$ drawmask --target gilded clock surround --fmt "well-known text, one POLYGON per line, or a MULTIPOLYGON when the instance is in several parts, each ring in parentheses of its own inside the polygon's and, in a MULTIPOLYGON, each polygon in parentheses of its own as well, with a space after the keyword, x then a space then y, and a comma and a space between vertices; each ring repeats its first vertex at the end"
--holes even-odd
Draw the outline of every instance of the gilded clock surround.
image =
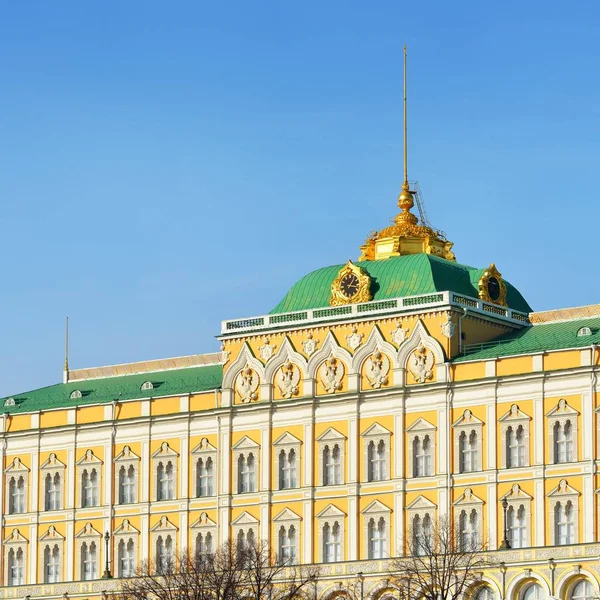
POLYGON ((371 279, 367 272, 349 260, 348 262, 338 273, 331 286, 330 305, 335 306, 353 303, 369 302, 372 298, 371 285, 371 279), (346 294, 343 283, 346 278, 353 276, 357 279, 356 291, 351 295, 346 294))
POLYGON ((507 302, 506 298, 507 290, 506 285, 502 278, 501 274, 497 269, 494 263, 491 263, 489 267, 484 272, 478 282, 479 298, 487 302, 503 306, 507 306, 507 302), (497 282, 499 287, 498 292, 498 298, 493 298, 490 294, 490 283, 494 278, 497 282))

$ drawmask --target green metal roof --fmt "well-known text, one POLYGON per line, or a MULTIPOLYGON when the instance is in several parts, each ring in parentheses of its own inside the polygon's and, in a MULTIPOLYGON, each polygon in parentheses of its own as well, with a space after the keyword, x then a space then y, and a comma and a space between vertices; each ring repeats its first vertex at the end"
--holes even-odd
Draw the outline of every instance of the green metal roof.
POLYGON ((600 318, 596 317, 569 321, 540 324, 518 330, 502 336, 491 342, 477 345, 467 346, 465 354, 453 360, 453 362, 460 362, 485 359, 563 349, 580 348, 600 343, 600 318), (585 326, 591 329, 592 335, 577 336, 578 331, 585 326))
POLYGON ((223 368, 221 364, 147 373, 76 381, 65 384, 61 383, 24 393, 10 396, 15 400, 15 406, 4 406, 7 397, 0 399, 0 410, 13 414, 104 403, 141 398, 166 396, 206 391, 221 388, 223 368), (140 386, 147 381, 153 382, 154 388, 142 391, 140 386), (71 393, 76 390, 81 391, 82 398, 71 399, 71 393))
MULTIPOLYGON (((368 272, 372 279, 373 300, 378 300, 447 291, 451 291, 473 297, 478 298, 478 282, 485 269, 478 269, 426 254, 415 254, 389 258, 385 260, 356 262, 356 264, 368 272)), ((330 291, 331 285, 343 265, 334 265, 319 269, 308 274, 295 283, 286 295, 270 313, 283 313, 329 306, 330 291)), ((510 308, 527 313, 531 312, 531 308, 517 289, 504 280, 507 287, 507 302, 510 308)))

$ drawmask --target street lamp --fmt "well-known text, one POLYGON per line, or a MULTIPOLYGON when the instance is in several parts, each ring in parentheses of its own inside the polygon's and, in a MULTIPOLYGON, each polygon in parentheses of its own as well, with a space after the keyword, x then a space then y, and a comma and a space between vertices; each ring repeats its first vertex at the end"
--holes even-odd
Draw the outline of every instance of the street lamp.
POLYGON ((109 550, 110 536, 107 530, 104 537, 105 543, 105 570, 103 574, 102 579, 112 579, 113 577, 110 570, 109 563, 109 550))
POLYGON ((507 515, 508 503, 506 497, 502 499, 503 517, 504 522, 503 533, 503 539, 498 549, 510 549, 511 547, 510 543, 508 539, 507 515))
POLYGON ((364 600, 364 576, 363 572, 358 572, 357 574, 357 578, 360 584, 360 600, 364 600))

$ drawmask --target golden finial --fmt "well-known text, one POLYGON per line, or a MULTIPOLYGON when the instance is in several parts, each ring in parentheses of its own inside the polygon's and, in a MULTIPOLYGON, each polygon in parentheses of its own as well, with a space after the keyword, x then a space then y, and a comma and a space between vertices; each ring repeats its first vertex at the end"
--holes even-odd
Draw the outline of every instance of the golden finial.
POLYGON ((69 318, 67 315, 66 320, 65 343, 65 351, 64 374, 64 379, 68 382, 69 370, 68 356, 69 352, 69 318))

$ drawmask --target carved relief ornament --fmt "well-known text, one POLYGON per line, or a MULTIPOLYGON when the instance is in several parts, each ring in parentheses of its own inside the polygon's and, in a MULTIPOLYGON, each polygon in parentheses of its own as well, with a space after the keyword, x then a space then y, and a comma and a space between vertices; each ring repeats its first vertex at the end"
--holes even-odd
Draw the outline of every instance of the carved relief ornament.
POLYGON ((259 386, 259 378, 257 373, 247 364, 240 372, 236 380, 235 388, 241 399, 245 403, 257 400, 258 396, 256 392, 259 386))
POLYGON ((327 393, 333 393, 342 389, 342 381, 345 369, 343 363, 337 359, 333 355, 323 363, 319 369, 321 382, 327 393))
POLYGON ((366 376, 370 384, 374 389, 378 389, 388 384, 388 375, 390 367, 389 358, 377 350, 367 359, 365 364, 366 376))
POLYGON ((285 364, 281 366, 277 373, 276 381, 282 396, 288 399, 297 394, 299 390, 298 386, 300 379, 300 372, 298 368, 288 360, 285 364))
POLYGON ((418 383, 423 383, 428 380, 432 379, 433 375, 434 357, 432 352, 423 346, 421 346, 414 350, 409 359, 408 365, 410 371, 418 383))

